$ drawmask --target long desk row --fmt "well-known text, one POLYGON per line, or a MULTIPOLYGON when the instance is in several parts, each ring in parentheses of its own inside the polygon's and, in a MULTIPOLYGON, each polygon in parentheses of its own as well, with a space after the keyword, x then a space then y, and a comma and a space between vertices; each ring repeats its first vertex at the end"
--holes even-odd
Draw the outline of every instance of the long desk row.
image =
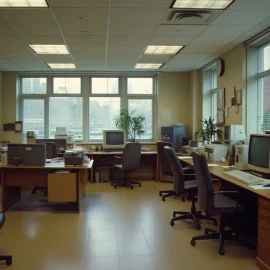
MULTIPOLYGON (((256 261, 257 266, 263 270, 270 270, 270 210, 270 190, 256 190, 250 187, 246 184, 242 182, 224 174, 228 169, 221 167, 225 164, 221 162, 209 162, 209 164, 213 163, 221 166, 209 166, 209 170, 212 175, 221 179, 236 186, 248 191, 258 196, 258 251, 256 261)), ((194 164, 191 157, 189 158, 179 157, 179 159, 191 166, 194 164)))
POLYGON ((75 209, 79 212, 82 204, 85 193, 85 188, 88 177, 88 172, 93 166, 93 159, 88 164, 80 166, 65 166, 64 162, 48 163, 44 166, 0 166, 1 176, 1 193, 2 211, 5 212, 15 205, 21 198, 21 187, 29 187, 31 188, 35 186, 48 187, 48 202, 71 202, 75 205, 75 209), (67 170, 71 172, 68 175, 66 172, 67 170))
MULTIPOLYGON (((159 162, 158 155, 156 151, 142 151, 141 154, 141 168, 132 174, 136 178, 140 177, 145 179, 149 178, 150 179, 154 179, 158 182, 160 177, 159 170, 159 162)), ((91 169, 90 182, 94 182, 94 173, 96 168, 99 167, 107 166, 111 166, 115 164, 119 164, 119 160, 114 158, 114 156, 121 156, 123 152, 89 152, 88 151, 87 156, 89 156, 91 160, 94 160, 94 166, 92 171, 91 169)))

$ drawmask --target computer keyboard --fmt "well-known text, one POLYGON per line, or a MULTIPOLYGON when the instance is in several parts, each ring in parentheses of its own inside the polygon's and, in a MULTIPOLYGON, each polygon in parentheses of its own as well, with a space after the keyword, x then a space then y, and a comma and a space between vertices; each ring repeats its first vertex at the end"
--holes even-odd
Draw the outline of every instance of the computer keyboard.
POLYGON ((267 179, 262 178, 245 172, 238 170, 233 170, 229 171, 226 171, 224 174, 232 177, 236 179, 249 185, 260 185, 264 183, 267 179))

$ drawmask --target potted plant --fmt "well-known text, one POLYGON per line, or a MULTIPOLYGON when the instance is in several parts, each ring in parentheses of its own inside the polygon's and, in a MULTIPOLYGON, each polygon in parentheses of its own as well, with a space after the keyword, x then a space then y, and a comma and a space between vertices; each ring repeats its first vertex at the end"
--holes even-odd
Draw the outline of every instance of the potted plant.
POLYGON ((202 124, 202 127, 196 131, 194 135, 196 139, 202 138, 203 141, 207 143, 211 143, 214 139, 215 140, 216 135, 218 136, 222 136, 223 132, 223 131, 219 129, 220 125, 221 124, 215 123, 214 118, 213 119, 210 115, 209 119, 203 118, 205 119, 201 120, 202 124))
POLYGON ((126 131, 128 139, 131 141, 135 141, 136 137, 141 135, 145 133, 144 127, 143 124, 145 120, 145 116, 143 115, 135 115, 136 111, 137 110, 133 110, 130 114, 127 109, 122 109, 119 115, 114 118, 115 124, 117 128, 121 129, 126 131))

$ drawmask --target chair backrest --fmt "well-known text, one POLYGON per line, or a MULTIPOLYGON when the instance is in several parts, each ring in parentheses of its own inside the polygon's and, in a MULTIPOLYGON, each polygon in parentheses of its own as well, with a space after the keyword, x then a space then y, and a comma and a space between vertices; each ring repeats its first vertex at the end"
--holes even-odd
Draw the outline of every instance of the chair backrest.
POLYGON ((173 172, 174 191, 178 194, 180 195, 184 193, 184 187, 185 175, 178 157, 177 156, 173 147, 165 146, 164 149, 166 155, 171 166, 172 174, 173 172))
POLYGON ((53 142, 46 142, 46 159, 52 159, 57 157, 57 148, 55 143, 53 142))
POLYGON ((126 171, 130 171, 138 169, 140 166, 141 148, 141 144, 138 142, 130 142, 132 143, 127 143, 124 149, 122 157, 122 169, 126 171))
POLYGON ((160 163, 160 165, 162 172, 164 175, 168 175, 172 176, 173 175, 170 163, 165 152, 164 147, 167 146, 172 147, 172 144, 169 142, 158 141, 157 144, 157 150, 160 163))
POLYGON ((194 170, 195 170, 196 178, 198 182, 198 200, 200 207, 201 210, 207 215, 211 215, 213 207, 214 207, 214 189, 212 179, 210 174, 209 171, 206 158, 204 154, 193 151, 192 153, 194 170))

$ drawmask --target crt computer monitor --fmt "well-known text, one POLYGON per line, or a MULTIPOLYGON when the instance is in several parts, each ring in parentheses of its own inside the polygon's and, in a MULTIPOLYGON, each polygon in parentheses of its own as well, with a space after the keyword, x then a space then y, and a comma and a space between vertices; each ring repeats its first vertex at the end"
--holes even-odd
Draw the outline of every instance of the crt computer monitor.
POLYGON ((8 144, 8 165, 16 165, 37 166, 44 166, 46 161, 46 145, 44 144, 8 144))
POLYGON ((268 133, 267 135, 263 134, 251 134, 250 137, 249 147, 248 162, 248 168, 257 172, 259 172, 263 174, 270 174, 270 136, 268 133))
POLYGON ((105 151, 109 149, 109 150, 118 149, 116 150, 124 149, 126 144, 126 132, 123 130, 103 130, 103 150, 105 151))

